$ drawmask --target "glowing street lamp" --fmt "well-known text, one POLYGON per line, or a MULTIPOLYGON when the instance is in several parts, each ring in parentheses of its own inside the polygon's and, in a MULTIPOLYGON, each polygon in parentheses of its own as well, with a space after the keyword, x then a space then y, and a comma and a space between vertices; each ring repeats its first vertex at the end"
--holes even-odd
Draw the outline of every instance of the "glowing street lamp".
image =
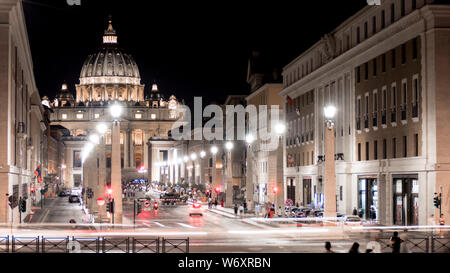
POLYGON ((216 155, 218 152, 218 148, 215 146, 214 145, 211 149, 211 153, 214 155, 216 155))
POLYGON ((285 133, 286 129, 286 126, 282 123, 278 123, 275 127, 275 131, 277 135, 281 136, 285 133))
POLYGON ((192 153, 191 156, 191 158, 193 161, 196 160, 197 156, 195 153, 192 153))
POLYGON ((103 135, 107 132, 108 128, 106 124, 102 123, 98 124, 96 128, 98 133, 101 135, 103 135))
POLYGON ((111 106, 110 109, 111 116, 116 119, 117 119, 121 116, 123 109, 123 107, 116 102, 116 103, 111 106))
POLYGON ((187 163, 189 161, 189 157, 188 156, 184 156, 184 158, 183 158, 185 163, 187 163))
POLYGON ((229 151, 231 151, 233 149, 234 145, 231 141, 230 141, 226 143, 225 148, 229 151))
POLYGON ((255 138, 252 134, 248 134, 246 137, 246 141, 250 146, 255 140, 255 138))
POLYGON ((203 158, 201 159, 205 158, 206 154, 206 152, 205 151, 201 151, 200 154, 200 158, 203 158))

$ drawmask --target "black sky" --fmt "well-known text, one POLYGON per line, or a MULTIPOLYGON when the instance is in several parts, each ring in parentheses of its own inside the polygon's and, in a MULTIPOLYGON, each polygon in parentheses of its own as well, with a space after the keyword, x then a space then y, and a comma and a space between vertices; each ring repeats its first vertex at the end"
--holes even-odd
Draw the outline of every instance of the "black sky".
POLYGON ((107 25, 108 14, 113 16, 113 24, 118 33, 120 46, 135 58, 140 70, 142 80, 148 93, 154 80, 157 82, 161 91, 167 96, 173 94, 190 104, 194 96, 203 96, 206 103, 212 101, 223 102, 227 94, 249 94, 249 87, 246 82, 247 63, 252 49, 258 49, 280 69, 319 40, 324 34, 332 30, 349 17, 366 5, 366 0, 321 0, 307 1, 303 0, 291 1, 280 0, 267 2, 250 0, 178 1, 128 0, 115 1, 111 0, 81 0, 81 6, 69 6, 65 0, 24 0, 24 7, 33 58, 36 81, 41 96, 47 95, 52 98, 58 91, 63 81, 68 83, 70 89, 74 94, 83 62, 89 54, 95 53, 100 46, 102 34, 107 25))

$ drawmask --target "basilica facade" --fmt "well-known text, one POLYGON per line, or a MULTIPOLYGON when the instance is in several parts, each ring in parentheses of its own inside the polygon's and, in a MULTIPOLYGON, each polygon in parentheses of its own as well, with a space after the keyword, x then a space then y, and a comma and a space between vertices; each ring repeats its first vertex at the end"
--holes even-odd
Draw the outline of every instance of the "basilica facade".
MULTIPOLYGON (((47 97, 43 97, 42 104, 51 109, 50 118, 51 125, 59 127, 63 132, 61 140, 64 144, 65 157, 61 163, 64 167, 63 180, 66 188, 78 187, 82 181, 82 150, 90 135, 95 133, 98 124, 105 123, 109 128, 105 135, 106 169, 111 168, 111 122, 110 105, 118 103, 124 108, 120 118, 121 122, 120 135, 122 180, 144 177, 150 181, 159 181, 159 168, 154 168, 157 162, 163 161, 176 142, 170 138, 170 131, 173 125, 180 117, 177 113, 177 109, 182 103, 173 95, 167 98, 160 91, 156 83, 152 84, 150 91, 142 82, 138 67, 132 56, 126 53, 120 48, 116 32, 110 20, 108 27, 105 31, 100 49, 94 54, 88 56, 81 69, 79 84, 75 86, 76 96, 74 97, 68 85, 63 84, 59 93, 52 101, 47 97)), ((107 181, 110 177, 107 172, 107 181)))

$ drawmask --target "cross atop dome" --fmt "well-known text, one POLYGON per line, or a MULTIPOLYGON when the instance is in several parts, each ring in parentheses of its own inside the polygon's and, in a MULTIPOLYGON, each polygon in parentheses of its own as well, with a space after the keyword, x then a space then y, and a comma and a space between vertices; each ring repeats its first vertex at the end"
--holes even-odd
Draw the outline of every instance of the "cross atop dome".
POLYGON ((110 14, 108 22, 108 26, 107 30, 105 30, 103 38, 103 43, 106 44, 117 44, 117 37, 116 32, 112 25, 112 17, 110 14))

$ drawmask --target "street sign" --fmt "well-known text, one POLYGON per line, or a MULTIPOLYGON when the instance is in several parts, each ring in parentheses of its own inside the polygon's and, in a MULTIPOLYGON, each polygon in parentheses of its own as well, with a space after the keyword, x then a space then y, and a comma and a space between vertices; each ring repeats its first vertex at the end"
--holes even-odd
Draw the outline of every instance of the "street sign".
POLYGON ((286 202, 286 206, 291 207, 289 206, 293 206, 293 201, 291 199, 287 199, 286 202))
POLYGON ((99 206, 103 206, 105 203, 105 199, 103 198, 99 198, 97 199, 97 203, 99 206))
POLYGON ((149 208, 151 205, 150 201, 147 200, 143 202, 143 206, 146 208, 149 208))

